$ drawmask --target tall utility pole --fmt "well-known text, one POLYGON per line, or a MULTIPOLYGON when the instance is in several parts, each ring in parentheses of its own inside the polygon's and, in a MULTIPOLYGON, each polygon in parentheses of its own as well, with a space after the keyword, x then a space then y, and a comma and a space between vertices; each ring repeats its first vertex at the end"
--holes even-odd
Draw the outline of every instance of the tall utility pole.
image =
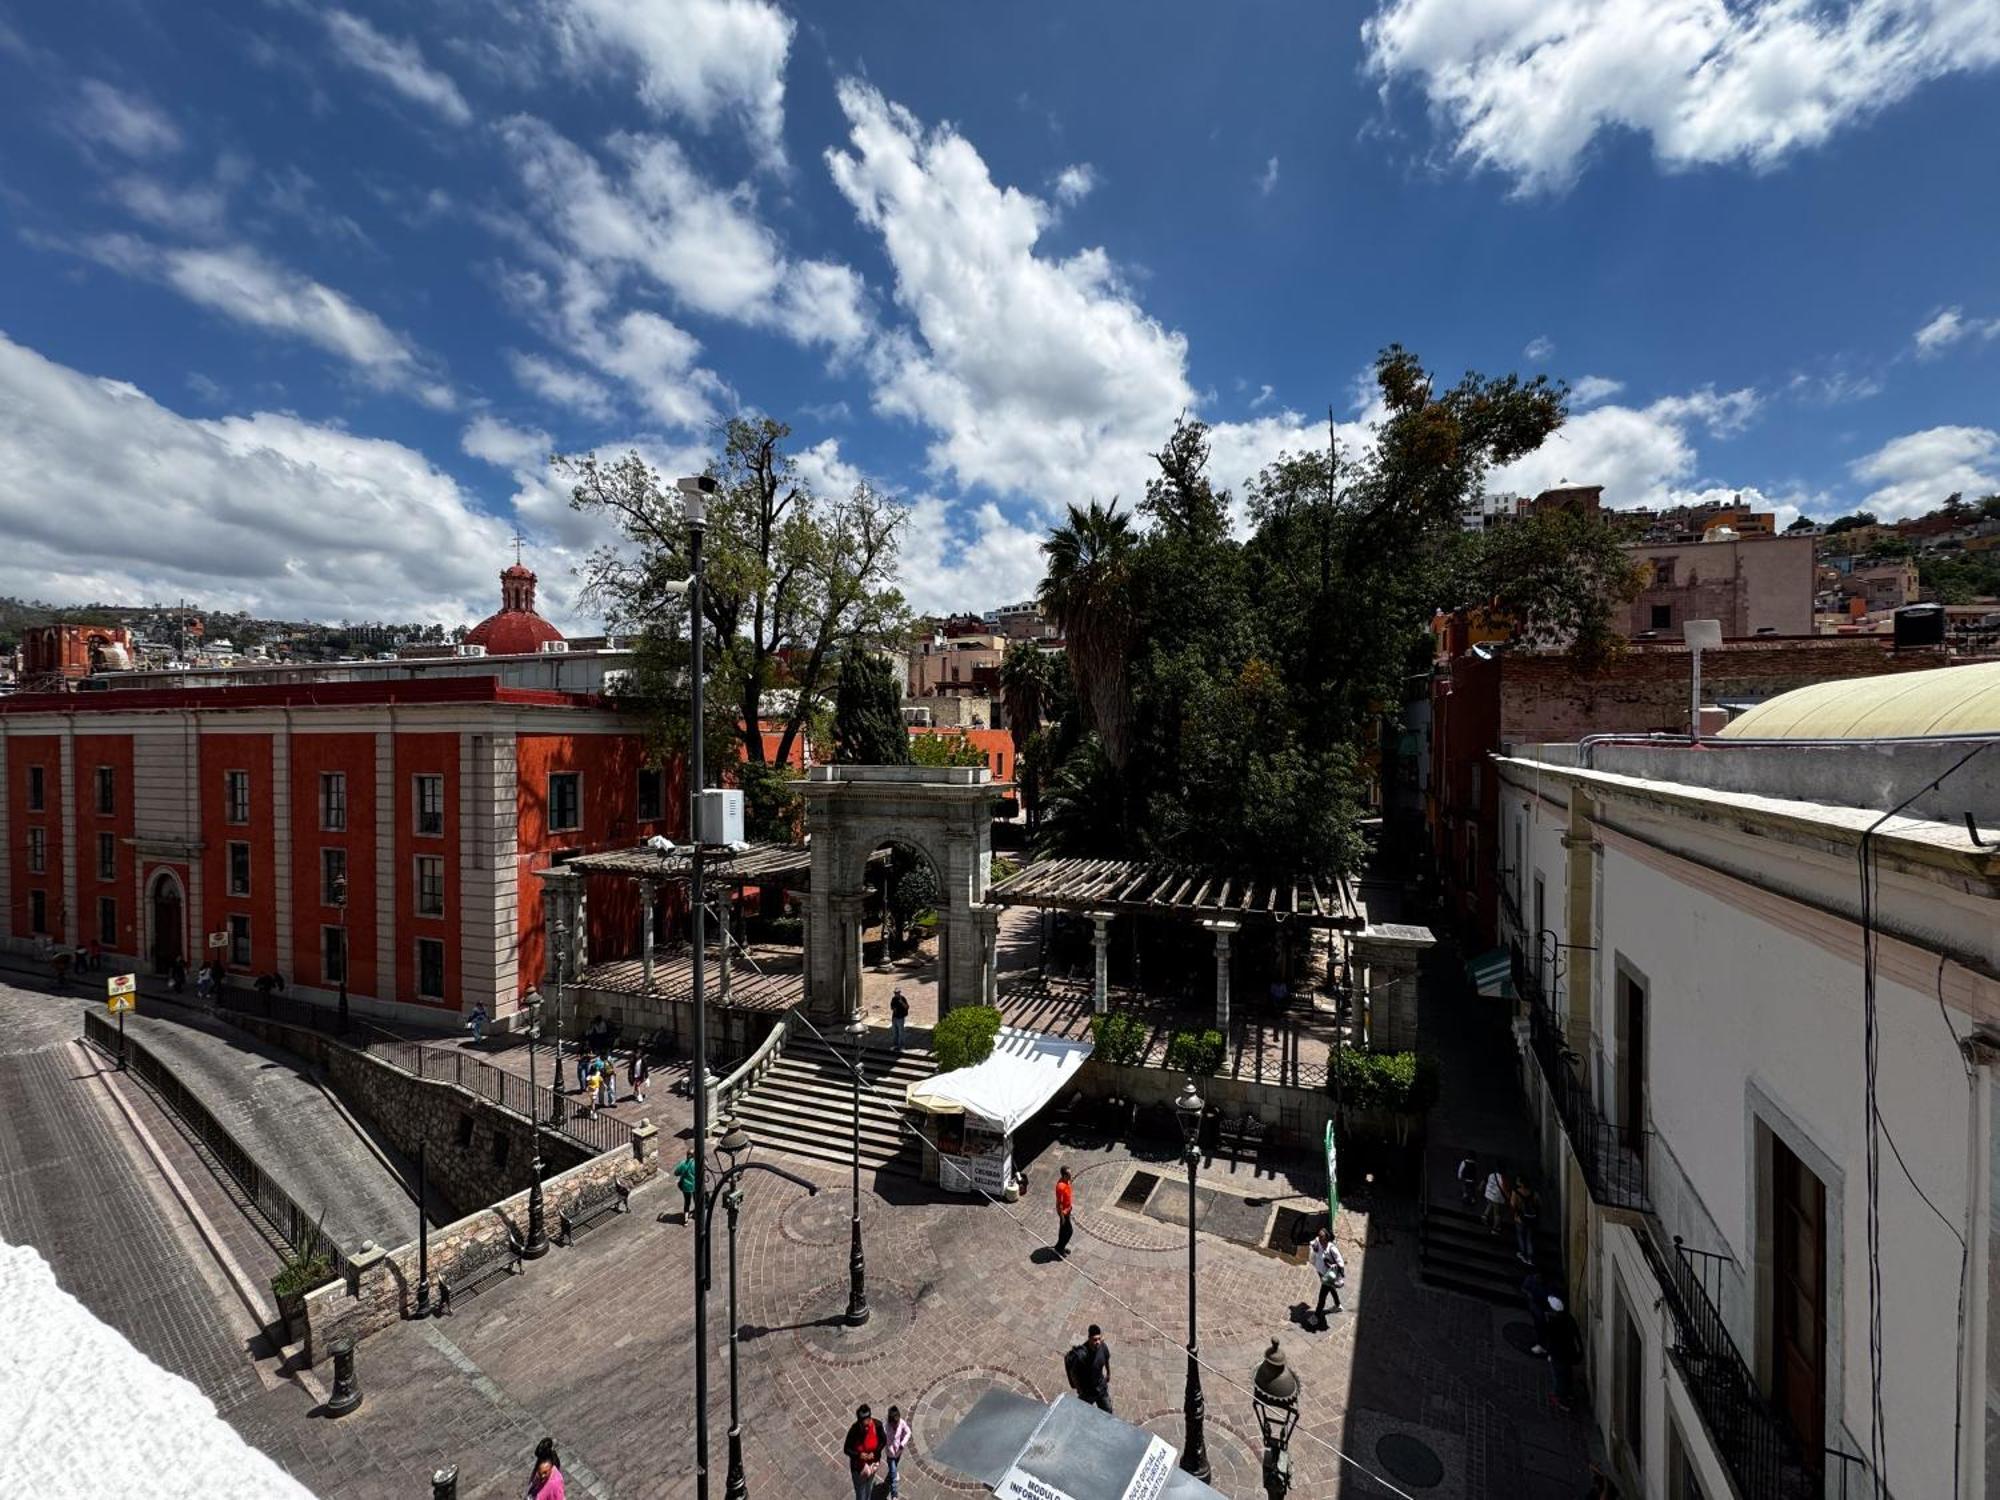
MULTIPOLYGON (((706 1188, 706 1157, 708 1128, 706 1088, 708 1080, 705 1023, 705 867, 700 821, 705 778, 702 589, 702 544, 705 528, 705 499, 716 487, 712 477, 679 479, 689 537, 691 576, 688 586, 692 712, 690 735, 690 801, 693 1049, 694 1053, 693 1132, 695 1171, 694 1207, 696 1245, 705 1245, 709 1210, 706 1188)), ((696 1500, 709 1500, 707 1291, 709 1282, 708 1256, 699 1254, 695 1259, 694 1342, 696 1426, 696 1500)))

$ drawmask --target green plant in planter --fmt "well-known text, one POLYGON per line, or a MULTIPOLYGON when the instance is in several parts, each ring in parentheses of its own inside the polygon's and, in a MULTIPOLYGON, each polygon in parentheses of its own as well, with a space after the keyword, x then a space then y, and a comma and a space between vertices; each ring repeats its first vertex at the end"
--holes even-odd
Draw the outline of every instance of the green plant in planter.
POLYGON ((932 1033, 932 1044, 941 1072, 976 1066, 992 1053, 1001 1021, 999 1010, 986 1006, 955 1006, 940 1019, 932 1033))
POLYGON ((324 1208, 304 1246, 287 1252, 280 1270, 272 1276, 271 1287, 289 1334, 295 1337, 300 1333, 304 1317, 304 1304, 307 1294, 335 1278, 323 1233, 324 1208))
POLYGON ((1166 1059, 1169 1070, 1195 1076, 1210 1076, 1220 1071, 1225 1055, 1225 1042, 1219 1030, 1212 1028, 1200 1032, 1188 1031, 1174 1033, 1168 1043, 1166 1059))
POLYGON ((1109 1065, 1130 1066, 1138 1064, 1145 1054, 1151 1035, 1150 1026, 1137 1016, 1121 1012, 1113 1012, 1091 1018, 1090 1024, 1095 1058, 1109 1065))

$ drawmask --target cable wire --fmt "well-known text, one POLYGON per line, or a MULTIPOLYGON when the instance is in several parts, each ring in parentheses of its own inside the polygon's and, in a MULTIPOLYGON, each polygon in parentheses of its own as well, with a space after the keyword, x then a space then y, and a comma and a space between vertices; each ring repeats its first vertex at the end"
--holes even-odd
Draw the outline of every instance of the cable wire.
MULTIPOLYGON (((1194 1358, 1198 1367, 1226 1387, 1256 1402, 1254 1391, 1192 1351, 1183 1338, 1165 1330, 1091 1274, 1064 1258, 1060 1264, 1181 1354, 1194 1358)), ((1338 1447, 1301 1425, 1295 1430, 1401 1500, 1416 1500, 1413 1496, 1338 1447)), ((1000 1212, 1014 1228, 1042 1249, 1054 1249, 1039 1231, 1028 1224, 1010 1206, 967 1179, 971 1190, 1000 1212)), ((837 1043, 830 1039, 797 1009, 791 1014, 830 1050, 839 1063, 863 1085, 871 1088, 864 1072, 858 1069, 837 1043)), ((936 1141, 908 1123, 904 1126, 934 1151, 940 1150, 936 1141)))

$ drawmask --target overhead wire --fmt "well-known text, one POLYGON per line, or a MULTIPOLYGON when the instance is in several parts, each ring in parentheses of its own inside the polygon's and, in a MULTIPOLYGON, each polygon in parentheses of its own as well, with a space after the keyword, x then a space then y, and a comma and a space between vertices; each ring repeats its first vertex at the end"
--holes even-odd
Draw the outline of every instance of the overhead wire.
MULTIPOLYGON (((1191 1350, 1183 1339, 1165 1329, 1079 1265, 1064 1259, 1061 1264, 1074 1276, 1087 1283, 1140 1324, 1177 1351, 1193 1358, 1198 1367, 1224 1386, 1255 1402, 1255 1391, 1191 1350)), ((1404 1500, 1416 1500, 1412 1495, 1337 1446, 1301 1425, 1296 1432, 1334 1455, 1336 1459, 1380 1485, 1389 1494, 1404 1500)), ((968 1179, 970 1189, 1001 1213, 1017 1231, 1043 1249, 1054 1250, 1039 1230, 1026 1223, 1010 1206, 968 1179)), ((802 1024, 827 1047, 839 1064, 864 1086, 872 1087, 864 1074, 843 1051, 841 1045, 821 1032, 806 1016, 796 1009, 792 1014, 795 1021, 802 1024)), ((940 1150, 937 1141, 915 1127, 906 1127, 934 1151, 940 1150)))

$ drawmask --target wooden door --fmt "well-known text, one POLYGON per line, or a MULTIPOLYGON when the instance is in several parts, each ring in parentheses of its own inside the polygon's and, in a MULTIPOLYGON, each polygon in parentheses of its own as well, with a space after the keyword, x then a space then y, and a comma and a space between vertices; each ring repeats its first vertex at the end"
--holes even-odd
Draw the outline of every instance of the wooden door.
POLYGON ((152 900, 152 957, 157 972, 166 972, 182 955, 182 908, 178 889, 170 880, 162 879, 155 884, 152 900))
POLYGON ((1775 1398, 1800 1442, 1807 1466, 1817 1473, 1824 1444, 1826 1270, 1824 1185, 1779 1141, 1773 1139, 1773 1318, 1775 1398))

